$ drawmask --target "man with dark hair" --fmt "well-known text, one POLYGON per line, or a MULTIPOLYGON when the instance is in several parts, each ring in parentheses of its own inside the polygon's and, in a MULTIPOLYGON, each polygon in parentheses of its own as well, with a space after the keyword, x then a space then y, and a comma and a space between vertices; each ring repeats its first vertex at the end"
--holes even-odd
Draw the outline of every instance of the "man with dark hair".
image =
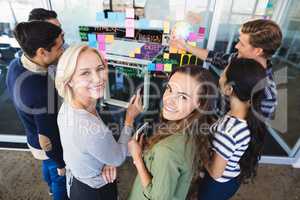
POLYGON ((45 21, 52 23, 60 27, 61 27, 61 24, 57 18, 57 14, 56 12, 52 10, 48 10, 41 8, 36 8, 32 10, 31 11, 29 15, 28 21, 38 20, 45 21))
POLYGON ((277 103, 277 94, 276 85, 272 73, 272 64, 270 60, 271 57, 276 51, 280 46, 282 41, 282 33, 280 27, 274 22, 270 20, 262 19, 256 19, 258 20, 249 21, 245 23, 241 26, 240 33, 239 41, 236 45, 237 53, 226 54, 192 46, 188 44, 182 39, 171 38, 170 44, 187 51, 190 52, 205 61, 220 69, 224 69, 232 59, 239 57, 248 58, 254 59, 262 65, 266 69, 268 85, 265 88, 265 95, 263 101, 260 103, 262 104, 261 108, 266 119, 269 119, 273 117, 277 103))
POLYGON ((13 60, 9 66, 6 82, 9 94, 12 99, 18 115, 24 127, 26 133, 28 146, 35 158, 42 161, 43 166, 43 175, 45 180, 48 184, 53 195, 53 200, 60 200, 67 199, 65 172, 65 164, 63 160, 63 155, 57 123, 57 95, 55 89, 53 80, 49 76, 47 71, 49 66, 56 63, 64 50, 63 47, 64 42, 61 28, 48 22, 42 21, 31 21, 27 22, 19 23, 14 30, 14 34, 23 52, 22 56, 13 60))

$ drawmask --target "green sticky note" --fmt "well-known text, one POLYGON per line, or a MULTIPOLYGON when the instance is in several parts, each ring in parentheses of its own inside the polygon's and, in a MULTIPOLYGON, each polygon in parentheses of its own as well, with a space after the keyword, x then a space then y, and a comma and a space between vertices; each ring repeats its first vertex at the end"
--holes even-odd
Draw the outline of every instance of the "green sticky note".
POLYGON ((171 72, 172 70, 172 64, 164 64, 164 71, 167 72, 171 72))

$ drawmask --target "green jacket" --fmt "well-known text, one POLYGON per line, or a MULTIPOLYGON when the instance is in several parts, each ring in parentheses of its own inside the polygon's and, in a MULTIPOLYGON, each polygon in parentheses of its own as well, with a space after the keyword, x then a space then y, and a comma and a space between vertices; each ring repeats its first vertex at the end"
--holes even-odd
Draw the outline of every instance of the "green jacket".
POLYGON ((146 167, 152 176, 152 182, 144 190, 139 176, 136 177, 134 184, 129 196, 128 200, 185 200, 188 193, 193 174, 192 169, 192 164, 193 156, 191 142, 186 143, 186 136, 182 134, 174 134, 162 140, 158 143, 150 150, 146 152, 143 159, 145 163, 146 167))

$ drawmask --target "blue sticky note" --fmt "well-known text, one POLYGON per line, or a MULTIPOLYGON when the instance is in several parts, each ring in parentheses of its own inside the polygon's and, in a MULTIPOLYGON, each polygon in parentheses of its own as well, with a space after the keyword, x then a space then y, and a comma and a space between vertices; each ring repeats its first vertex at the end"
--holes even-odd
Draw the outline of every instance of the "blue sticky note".
POLYGON ((116 17, 118 21, 125 21, 126 15, 124 12, 116 12, 116 17))
POLYGON ((109 20, 113 20, 113 21, 117 20, 117 16, 115 12, 108 12, 108 18, 109 20))
POLYGON ((105 19, 105 15, 104 12, 97 12, 96 15, 96 21, 101 21, 105 19))
POLYGON ((156 71, 156 65, 153 63, 149 63, 148 66, 148 71, 156 71))
POLYGON ((88 42, 89 46, 93 48, 97 48, 97 43, 96 34, 89 33, 88 36, 88 42))
POLYGON ((142 29, 146 29, 149 28, 149 20, 145 19, 142 19, 138 20, 138 28, 142 29))

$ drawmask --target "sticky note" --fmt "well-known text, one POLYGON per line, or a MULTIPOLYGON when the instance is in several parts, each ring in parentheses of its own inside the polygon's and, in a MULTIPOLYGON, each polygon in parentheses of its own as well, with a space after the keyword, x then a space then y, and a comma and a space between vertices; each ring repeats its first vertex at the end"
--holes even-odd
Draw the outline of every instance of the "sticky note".
POLYGON ((164 21, 163 26, 163 33, 170 33, 170 23, 168 21, 164 21))
POLYGON ((191 32, 188 37, 188 41, 192 41, 193 42, 197 40, 197 33, 191 32))
POLYGON ((200 27, 198 31, 199 34, 201 35, 205 35, 205 27, 200 27))
POLYGON ((96 34, 90 33, 88 35, 88 41, 97 41, 96 38, 96 34))
POLYGON ((93 48, 97 48, 97 44, 96 35, 94 34, 88 34, 88 45, 93 48))
POLYGON ((133 38, 135 33, 135 29, 133 28, 126 28, 126 37, 130 37, 133 38))
POLYGON ((138 20, 138 25, 140 29, 145 29, 149 28, 149 20, 145 19, 142 19, 138 20))
POLYGON ((171 72, 172 70, 172 64, 164 64, 164 71, 167 72, 171 72))
POLYGON ((133 19, 134 17, 134 9, 132 8, 126 8, 126 18, 129 18, 133 19))
POLYGON ((268 2, 267 5, 266 9, 267 8, 273 8, 273 3, 272 2, 268 2))
POLYGON ((179 48, 178 52, 179 54, 183 54, 187 52, 184 50, 180 50, 179 48))
POLYGON ((156 71, 163 71, 164 69, 164 64, 160 63, 159 63, 157 64, 156 65, 156 71))
POLYGON ((156 65, 153 63, 149 63, 147 67, 148 67, 148 71, 155 71, 156 69, 156 65))
POLYGON ((133 28, 134 26, 134 19, 126 19, 125 22, 125 27, 128 28, 133 28))
POLYGON ((129 57, 134 58, 135 57, 135 53, 134 52, 130 52, 132 53, 129 53, 129 57))
POLYGON ((101 21, 105 19, 105 15, 104 12, 97 12, 96 15, 96 21, 101 21))
POLYGON ((105 43, 100 43, 99 41, 98 46, 99 51, 105 51, 105 43))
POLYGON ((188 44, 195 47, 196 46, 196 42, 187 42, 188 44))
POLYGON ((113 21, 117 20, 117 16, 115 12, 108 12, 108 19, 112 21, 113 21))
POLYGON ((169 54, 168 53, 164 53, 163 56, 164 59, 169 59, 169 54))
POLYGON ((123 12, 116 12, 116 17, 118 21, 124 21, 126 18, 126 14, 123 12))
POLYGON ((105 35, 103 34, 98 34, 97 37, 97 41, 101 43, 105 43, 105 35))
POLYGON ((114 41, 114 35, 105 35, 105 42, 108 43, 113 43, 114 41))
POLYGON ((136 48, 135 50, 135 54, 140 54, 141 52, 141 48, 136 48))
POLYGON ((170 46, 169 51, 169 53, 177 53, 178 52, 177 48, 170 46))

